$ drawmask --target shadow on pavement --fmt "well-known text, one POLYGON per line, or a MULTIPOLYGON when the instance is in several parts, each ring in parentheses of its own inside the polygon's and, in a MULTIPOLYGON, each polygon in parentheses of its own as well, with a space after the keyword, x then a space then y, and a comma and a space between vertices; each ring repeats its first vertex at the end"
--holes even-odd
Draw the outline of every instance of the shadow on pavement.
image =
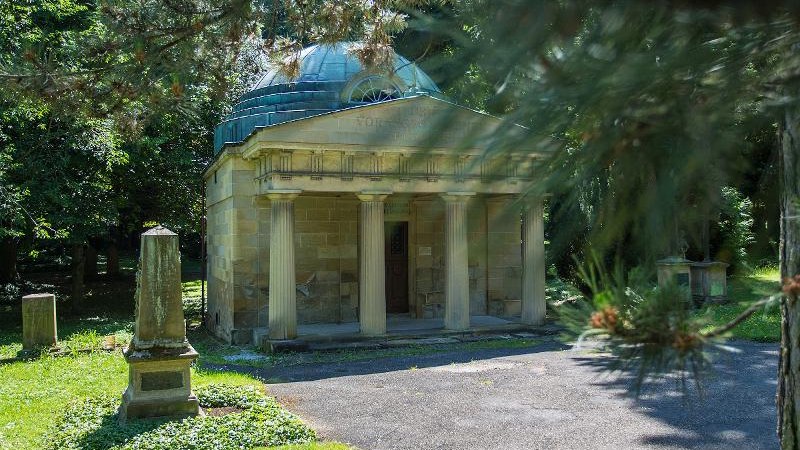
POLYGON ((777 417, 775 402, 778 350, 777 344, 761 344, 746 342, 734 342, 729 345, 739 351, 734 353, 715 350, 711 352, 714 370, 701 378, 701 387, 699 391, 692 378, 683 386, 678 376, 667 376, 647 382, 637 398, 632 393, 637 373, 635 368, 611 371, 617 366, 613 356, 580 356, 572 358, 579 364, 597 373, 597 377, 593 384, 615 392, 618 397, 627 397, 638 410, 680 431, 673 433, 648 436, 640 443, 661 448, 767 449, 779 448, 775 429, 777 417))

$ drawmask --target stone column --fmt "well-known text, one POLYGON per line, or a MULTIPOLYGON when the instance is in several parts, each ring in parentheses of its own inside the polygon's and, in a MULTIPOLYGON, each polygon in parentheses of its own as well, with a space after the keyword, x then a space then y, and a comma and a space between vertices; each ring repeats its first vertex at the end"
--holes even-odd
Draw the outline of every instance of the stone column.
POLYGON ((386 333, 385 265, 384 220, 384 200, 390 194, 386 192, 363 192, 357 195, 361 201, 360 210, 359 237, 359 290, 360 302, 359 315, 361 333, 365 335, 381 335, 386 333))
POLYGON ((22 301, 23 335, 23 350, 30 350, 38 346, 53 346, 57 344, 57 332, 56 317, 55 294, 34 294, 23 296, 22 301))
POLYGON ((446 206, 445 242, 445 328, 453 330, 461 330, 468 329, 470 324, 468 264, 467 219, 467 201, 474 193, 455 192, 442 194, 446 206))
POLYGON ((521 319, 524 324, 539 325, 544 323, 546 310, 545 291, 545 262, 544 239, 543 206, 541 197, 527 199, 523 214, 523 267, 521 319))
POLYGON ((277 190, 266 193, 271 202, 270 259, 269 284, 269 338, 276 340, 295 339, 297 334, 296 293, 294 249, 294 199, 300 194, 300 190, 277 190))

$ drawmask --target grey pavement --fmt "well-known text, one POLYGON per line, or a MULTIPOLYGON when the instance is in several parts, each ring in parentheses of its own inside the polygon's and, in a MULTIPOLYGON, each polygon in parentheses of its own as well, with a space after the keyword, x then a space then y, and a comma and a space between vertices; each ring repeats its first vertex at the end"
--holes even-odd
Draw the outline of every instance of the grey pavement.
POLYGON ((777 449, 778 443, 775 434, 775 397, 778 344, 732 343, 741 353, 723 353, 715 356, 716 375, 706 380, 703 398, 692 389, 684 395, 674 379, 656 384, 637 400, 626 394, 632 376, 628 373, 609 374, 604 368, 610 357, 592 352, 569 350, 552 341, 531 348, 463 351, 418 356, 264 369, 257 374, 265 378, 278 378, 287 382, 268 385, 271 392, 289 409, 297 413, 316 429, 322 439, 346 442, 363 449, 619 449, 777 449))

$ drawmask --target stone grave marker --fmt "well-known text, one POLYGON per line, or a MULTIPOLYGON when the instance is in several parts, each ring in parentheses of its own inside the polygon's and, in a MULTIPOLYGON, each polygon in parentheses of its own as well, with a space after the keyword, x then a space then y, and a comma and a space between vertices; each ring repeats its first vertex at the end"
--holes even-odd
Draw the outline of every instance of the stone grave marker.
POLYGON ((23 337, 23 351, 28 351, 32 350, 38 346, 53 346, 57 344, 57 332, 55 298, 54 294, 41 293, 37 294, 26 295, 22 299, 23 337))
POLYGON ((137 275, 136 304, 134 337, 123 353, 129 365, 129 384, 123 395, 123 399, 119 414, 120 421, 124 422, 128 419, 148 417, 183 417, 201 414, 197 398, 191 390, 190 367, 198 355, 186 338, 186 330, 182 304, 180 257, 177 235, 164 227, 158 226, 142 234, 139 267, 137 275))

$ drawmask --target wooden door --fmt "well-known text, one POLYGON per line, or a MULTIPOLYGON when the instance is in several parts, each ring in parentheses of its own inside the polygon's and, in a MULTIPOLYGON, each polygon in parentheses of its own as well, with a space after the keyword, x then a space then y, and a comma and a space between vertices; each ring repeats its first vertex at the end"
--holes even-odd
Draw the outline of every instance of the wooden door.
POLYGON ((386 260, 385 281, 387 308, 387 313, 409 313, 408 288, 408 222, 385 222, 385 256, 386 260))

